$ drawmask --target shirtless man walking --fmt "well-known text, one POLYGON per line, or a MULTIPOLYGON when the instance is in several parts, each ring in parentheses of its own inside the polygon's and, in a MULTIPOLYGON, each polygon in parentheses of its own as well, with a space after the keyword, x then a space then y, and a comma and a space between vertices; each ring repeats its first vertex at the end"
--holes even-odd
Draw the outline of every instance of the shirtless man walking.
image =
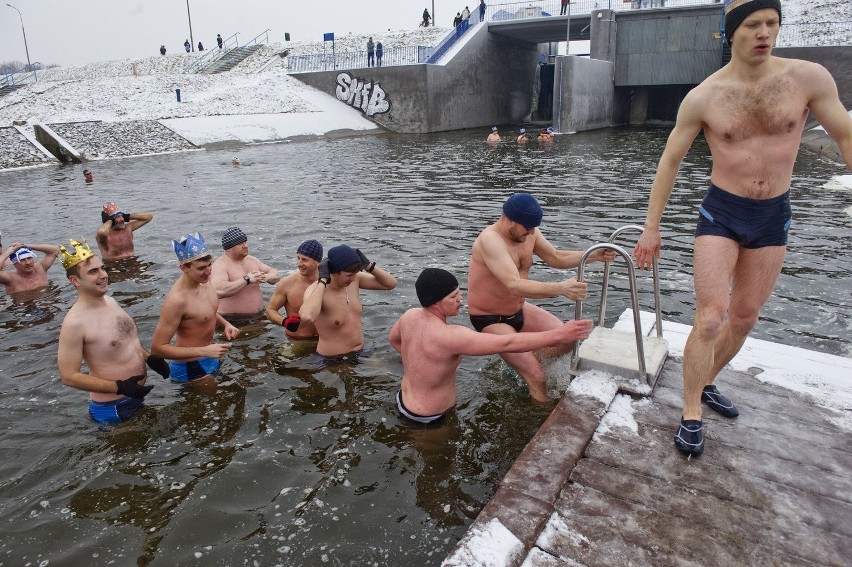
POLYGON ((104 204, 102 214, 102 224, 96 232, 96 239, 103 259, 109 260, 135 256, 133 241, 133 232, 140 228, 152 220, 153 214, 145 212, 133 213, 123 213, 114 202, 104 204))
POLYGON ((323 256, 323 247, 317 240, 308 240, 301 243, 296 252, 296 261, 297 271, 281 279, 278 283, 266 309, 266 318, 273 323, 284 327, 286 336, 292 340, 303 340, 316 339, 318 335, 316 328, 312 323, 302 321, 299 312, 304 300, 305 290, 319 279, 318 268, 323 256), (280 310, 283 306, 286 316, 282 316, 280 310))
POLYGON ((275 284, 280 278, 277 270, 263 263, 255 257, 250 255, 245 233, 237 227, 230 227, 224 233, 222 239, 223 254, 212 264, 211 282, 220 300, 218 310, 226 319, 255 317, 263 311, 264 302, 260 288, 261 283, 275 284))
MULTIPOLYGON (((473 244, 468 280, 470 321, 477 331, 500 335, 556 329, 563 324, 558 318, 540 307, 526 302, 525 298, 544 298, 562 296, 575 301, 585 299, 588 281, 579 282, 575 277, 556 282, 541 282, 528 279, 534 253, 550 267, 561 269, 577 268, 584 251, 557 250, 543 235, 538 228, 544 214, 536 198, 527 193, 516 193, 505 201, 500 219, 483 230, 473 244)), ((533 399, 543 402, 548 400, 545 375, 538 359, 533 352, 508 352, 499 354, 509 366, 516 370, 527 385, 533 399)), ((601 250, 591 255, 589 261, 611 261, 614 257, 614 252, 601 250)), ((574 344, 553 349, 543 354, 553 356, 567 352, 574 344)))
POLYGON ((728 0, 725 7, 725 32, 732 49, 732 60, 690 92, 683 101, 653 181, 643 233, 633 252, 639 268, 647 268, 661 250, 660 222, 667 201, 672 192, 680 164, 702 128, 713 158, 709 189, 699 210, 694 250, 695 320, 684 351, 684 404, 681 422, 674 439, 677 449, 687 455, 702 455, 704 445, 701 401, 725 417, 737 417, 738 409, 712 385, 717 373, 737 354, 758 319, 759 311, 773 291, 783 263, 792 215, 789 194, 793 167, 799 148, 803 129, 809 110, 838 144, 845 162, 852 170, 852 122, 838 98, 837 88, 830 74, 819 64, 771 56, 781 23, 781 6, 778 0, 728 0))
POLYGON ((130 418, 143 404, 143 399, 154 386, 145 385, 146 365, 168 379, 170 369, 163 358, 145 351, 139 340, 136 325, 126 312, 108 294, 108 277, 100 259, 94 255, 87 244, 71 240, 72 252, 62 246, 62 261, 68 279, 78 292, 78 298, 65 317, 60 330, 58 353, 58 366, 62 384, 90 392, 89 413, 93 420, 104 423, 117 423, 130 418), (88 373, 80 372, 83 361, 87 364, 88 373))
POLYGON ((328 362, 335 362, 353 357, 357 358, 364 346, 362 323, 362 306, 359 290, 392 290, 397 284, 396 279, 386 271, 367 259, 362 252, 343 244, 329 249, 327 258, 319 265, 319 280, 307 288, 299 314, 303 322, 314 324, 319 334, 317 354, 328 362))
POLYGON ((152 352, 170 360, 171 380, 178 382, 191 382, 202 385, 213 385, 220 365, 219 359, 230 348, 230 343, 212 343, 217 322, 222 326, 225 338, 230 341, 239 334, 239 330, 217 313, 219 301, 215 290, 209 282, 212 258, 201 235, 196 233, 187 236, 180 241, 173 241, 173 248, 180 264, 181 276, 168 292, 161 310, 160 317, 152 339, 152 352), (176 343, 170 344, 173 337, 176 343))
POLYGON ((464 355, 484 355, 511 352, 526 352, 550 346, 570 348, 575 341, 587 338, 593 327, 592 320, 571 321, 549 331, 498 335, 475 332, 463 326, 446 324, 447 318, 458 315, 463 299, 456 278, 448 271, 437 268, 427 268, 420 275, 415 284, 416 294, 423 308, 413 308, 405 312, 393 326, 388 336, 391 345, 401 353, 404 371, 400 389, 396 397, 398 410, 408 420, 428 426, 438 426, 444 421, 445 413, 456 405, 456 371, 464 355))
POLYGON ((59 247, 47 244, 34 244, 28 246, 17 241, 0 254, 0 267, 4 264, 6 260, 10 259, 14 269, 0 271, 0 281, 4 286, 7 294, 12 294, 44 288, 48 285, 47 272, 54 262, 59 251, 59 247), (41 260, 37 260, 34 250, 45 254, 41 260))

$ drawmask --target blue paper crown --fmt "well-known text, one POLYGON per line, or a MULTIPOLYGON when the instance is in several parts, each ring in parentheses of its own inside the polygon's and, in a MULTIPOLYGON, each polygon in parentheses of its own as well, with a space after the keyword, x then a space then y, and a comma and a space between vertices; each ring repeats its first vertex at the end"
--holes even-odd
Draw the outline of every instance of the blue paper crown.
POLYGON ((183 240, 186 242, 182 244, 180 240, 173 240, 173 248, 180 264, 190 262, 196 259, 210 255, 208 251, 203 236, 197 232, 194 234, 187 235, 183 240))

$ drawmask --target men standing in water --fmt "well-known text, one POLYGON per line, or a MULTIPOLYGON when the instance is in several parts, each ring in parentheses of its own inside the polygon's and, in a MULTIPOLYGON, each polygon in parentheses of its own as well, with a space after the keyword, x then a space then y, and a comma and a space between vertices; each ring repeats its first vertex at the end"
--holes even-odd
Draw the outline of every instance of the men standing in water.
POLYGON ((68 280, 77 290, 78 298, 65 317, 60 330, 58 353, 58 366, 61 380, 64 385, 90 392, 89 413, 94 421, 106 423, 116 423, 130 418, 143 404, 143 399, 153 387, 146 385, 146 364, 165 378, 169 378, 169 366, 162 357, 146 352, 139 341, 136 325, 125 311, 108 294, 108 276, 100 259, 94 255, 87 244, 71 240, 72 252, 61 246, 62 260, 68 280), (84 359, 89 373, 80 372, 84 359))
POLYGON ((222 239, 223 254, 213 263, 210 280, 220 300, 218 312, 228 319, 254 317, 262 312, 264 304, 260 287, 261 283, 275 284, 280 278, 277 270, 263 263, 255 257, 248 254, 249 250, 245 233, 237 227, 230 227, 224 233, 222 239))
POLYGON ((319 265, 319 280, 306 289, 302 306, 299 313, 303 322, 315 324, 319 337, 316 354, 330 362, 348 359, 350 355, 354 358, 361 352, 364 346, 362 323, 362 307, 359 290, 392 290, 397 284, 396 279, 386 271, 367 259, 362 252, 343 244, 329 249, 327 258, 319 265))
POLYGON ((554 329, 538 332, 499 335, 475 332, 463 326, 446 324, 447 317, 458 315, 463 301, 455 276, 443 269, 427 268, 420 275, 415 284, 416 294, 423 308, 412 308, 405 312, 393 326, 388 336, 391 345, 401 353, 404 371, 400 389, 396 397, 398 410, 407 419, 429 426, 437 426, 442 423, 446 412, 456 405, 456 371, 464 355, 484 355, 511 352, 526 352, 550 346, 570 348, 575 341, 587 338, 593 327, 592 320, 571 321, 554 329))
POLYGON ((39 289, 48 286, 47 272, 54 262, 59 251, 58 246, 46 244, 36 244, 27 246, 17 241, 0 254, 0 268, 9 259, 13 266, 14 270, 0 270, 0 281, 5 287, 6 294, 11 294, 39 289), (45 254, 41 260, 37 260, 34 250, 45 254))
POLYGON ((266 311, 267 319, 277 325, 284 326, 287 337, 294 340, 309 339, 315 339, 317 335, 316 327, 310 322, 302 321, 299 312, 304 300, 305 290, 319 279, 318 268, 323 256, 323 247, 318 241, 311 239, 301 243, 296 252, 296 261, 297 271, 281 279, 276 286, 266 311), (286 316, 282 316, 279 311, 284 306, 286 316))
POLYGON ((500 142, 501 140, 500 133, 499 135, 498 129, 495 125, 492 129, 491 133, 488 135, 487 140, 489 142, 500 142))
MULTIPOLYGON (((579 282, 576 277, 556 282, 541 282, 528 279, 534 253, 549 266, 560 269, 576 268, 584 251, 557 250, 537 228, 541 223, 543 212, 537 200, 528 193, 517 193, 508 198, 503 205, 503 213, 498 221, 483 230, 473 244, 468 280, 470 321, 477 331, 501 335, 557 329, 562 323, 558 318, 541 308, 526 302, 524 298, 542 298, 562 296, 575 301, 584 299, 587 292, 587 281, 579 282)), ((534 400, 548 401, 545 376, 536 354, 529 352, 500 353, 505 362, 518 372, 527 385, 534 400)), ((614 252, 600 250, 591 255, 589 261, 612 261, 614 252)), ((544 354, 557 355, 566 352, 571 345, 563 345, 544 354)))
POLYGON ((153 215, 147 212, 131 213, 123 213, 114 202, 104 204, 101 216, 102 224, 97 231, 96 236, 97 243, 103 259, 108 260, 130 257, 135 255, 133 241, 133 232, 140 228, 152 220, 153 215))
POLYGON ((219 301, 215 290, 209 282, 212 258, 201 235, 196 233, 185 237, 180 241, 172 241, 182 274, 166 296, 152 341, 151 351, 170 360, 171 378, 177 382, 192 382, 198 384, 216 384, 213 378, 219 369, 219 358, 230 348, 230 343, 212 343, 217 322, 221 325, 226 339, 233 340, 240 332, 217 312, 219 301), (175 344, 170 343, 175 336, 175 344))
POLYGON ((839 100, 834 80, 822 66, 810 62, 774 57, 771 53, 781 25, 781 6, 779 0, 739 0, 725 2, 725 32, 732 49, 732 60, 694 89, 685 97, 659 163, 651 191, 644 231, 633 252, 638 266, 646 269, 655 257, 659 258, 661 246, 660 223, 667 200, 672 193, 679 165, 702 128, 712 155, 711 185, 699 209, 694 252, 695 320, 684 351, 684 404, 681 422, 674 439, 677 449, 688 455, 701 455, 704 449, 701 401, 725 417, 737 417, 738 409, 712 385, 717 373, 734 357, 757 322, 760 310, 771 294, 782 267, 792 215, 789 194, 793 167, 809 110, 838 143, 845 162, 852 170, 852 122, 839 100))

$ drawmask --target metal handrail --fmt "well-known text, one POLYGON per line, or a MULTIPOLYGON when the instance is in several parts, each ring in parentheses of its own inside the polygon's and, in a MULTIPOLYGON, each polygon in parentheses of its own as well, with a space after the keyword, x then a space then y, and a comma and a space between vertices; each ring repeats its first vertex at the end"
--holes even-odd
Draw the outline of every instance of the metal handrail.
POLYGON ((223 41, 223 47, 219 48, 218 46, 208 49, 206 53, 202 56, 193 60, 192 63, 187 66, 186 71, 188 74, 196 73, 205 68, 211 63, 219 59, 229 52, 233 48, 238 46, 238 38, 239 32, 233 34, 223 41))
POLYGON ((261 44, 259 37, 264 36, 263 42, 268 44, 269 40, 268 35, 271 29, 267 29, 262 32, 244 44, 244 47, 250 46, 254 44, 261 44))
MULTIPOLYGON (((599 243, 586 250, 581 257, 577 271, 577 280, 582 281, 585 263, 590 254, 598 250, 605 249, 613 250, 625 259, 627 263, 630 288, 638 357, 639 372, 642 380, 647 380, 643 340, 639 310, 638 295, 635 283, 635 270, 629 254, 621 247, 611 243, 599 243)), ((576 341, 572 351, 572 367, 575 371, 579 361, 578 357, 579 341, 576 341)), ((582 313, 582 300, 577 300, 575 307, 575 320, 581 319, 582 313)))
MULTIPOLYGON (((658 263, 655 256, 652 260, 652 277, 653 281, 657 336, 662 338, 662 320, 661 316, 658 263)), ((602 291, 599 309, 599 325, 605 324, 605 312, 608 289, 608 283, 610 264, 606 263, 604 269, 602 284, 602 291)), ((644 232, 644 227, 637 225, 626 225, 613 232, 608 240, 609 243, 613 243, 618 236, 627 231, 634 230, 640 232, 644 232)))

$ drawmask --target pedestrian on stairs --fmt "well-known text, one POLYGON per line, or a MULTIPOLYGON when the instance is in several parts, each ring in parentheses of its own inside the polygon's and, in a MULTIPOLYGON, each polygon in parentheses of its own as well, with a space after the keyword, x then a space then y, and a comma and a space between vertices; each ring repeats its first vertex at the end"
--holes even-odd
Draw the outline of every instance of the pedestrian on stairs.
POLYGON ((188 39, 186 39, 184 45, 184 46, 186 53, 189 53, 191 50, 191 45, 188 39))
POLYGON ((201 41, 199 41, 197 47, 199 52, 204 51, 204 49, 203 45, 201 41))
POLYGON ((219 49, 222 49, 223 47, 223 40, 220 34, 217 34, 216 40, 218 45, 219 49))

